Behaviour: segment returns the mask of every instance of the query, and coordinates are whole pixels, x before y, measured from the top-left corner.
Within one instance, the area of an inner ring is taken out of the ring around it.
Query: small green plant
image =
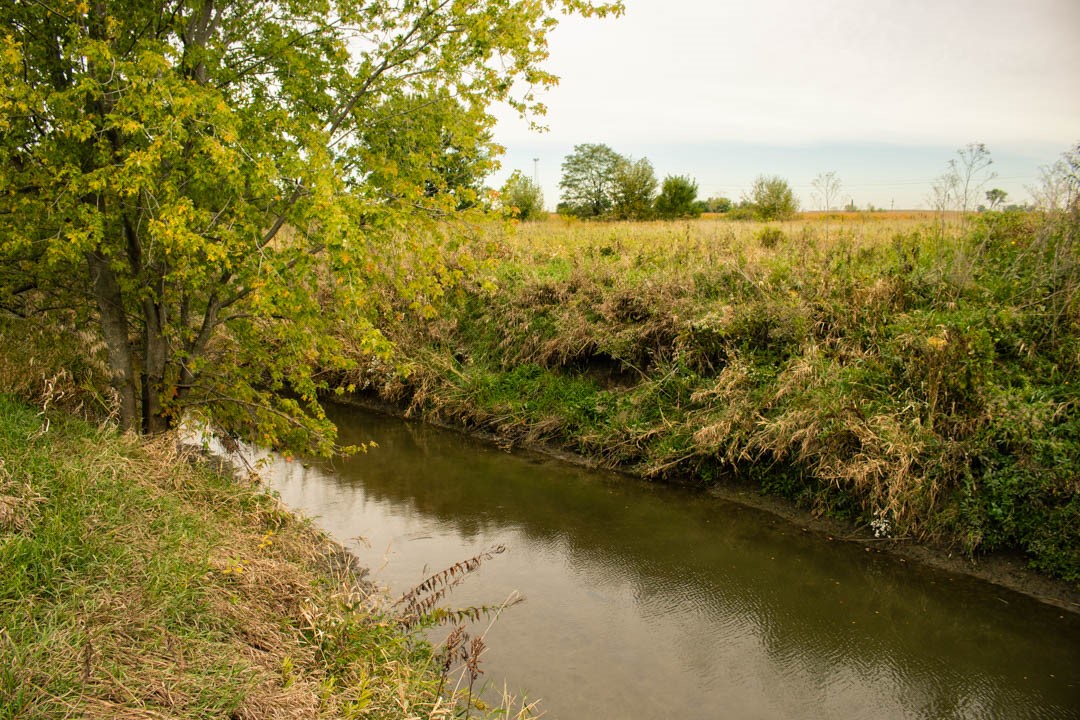
[[[766,227],[759,232],[756,238],[759,245],[764,248],[769,249],[775,248],[786,240],[786,236],[784,232],[778,228],[770,227]]]

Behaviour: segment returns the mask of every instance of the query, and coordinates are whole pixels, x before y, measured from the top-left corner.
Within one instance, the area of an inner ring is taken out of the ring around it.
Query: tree
[[[519,219],[523,221],[541,219],[544,215],[544,202],[542,189],[530,179],[526,177],[519,171],[514,171],[503,186],[501,192],[501,200],[503,211],[506,216]]]
[[[669,219],[684,217],[695,217],[700,215],[701,211],[696,202],[698,189],[698,184],[688,176],[674,176],[668,175],[663,181],[661,191],[656,201],[656,212],[659,217]]]
[[[57,0],[48,4],[15,0],[0,4],[0,188],[0,303],[26,322],[42,322],[57,308],[98,326],[122,427],[154,433],[188,412],[230,429],[254,429],[248,436],[265,445],[331,450],[334,436],[317,399],[350,364],[342,339],[363,352],[385,352],[367,284],[383,263],[419,312],[462,272],[416,244],[457,211],[473,168],[483,167],[491,151],[489,103],[505,101],[522,113],[542,110],[531,91],[514,95],[513,87],[548,87],[557,79],[541,67],[555,10],[586,15],[619,13],[622,6],[565,0],[512,3],[496,0],[426,0],[397,4],[356,0],[221,2],[210,0]]]
[[[1048,213],[1052,213],[1076,208],[1080,202],[1080,142],[1064,153],[1056,162],[1039,167],[1038,185],[1027,188],[1036,207]]]
[[[744,202],[752,206],[758,217],[764,220],[783,219],[788,219],[794,216],[798,211],[798,203],[788,182],[779,176],[770,176],[760,175],[755,179],[748,196],[744,196]]]
[[[625,159],[605,144],[580,144],[575,146],[573,152],[562,162],[562,177],[560,183],[562,194],[561,209],[569,214],[587,218],[596,218],[607,214],[613,206],[613,194],[615,173],[619,163]]]
[[[957,150],[957,157],[949,161],[949,173],[953,174],[956,196],[961,216],[961,234],[966,226],[968,212],[974,209],[979,195],[983,187],[997,175],[988,169],[993,162],[988,149],[983,143],[970,143],[963,148]]]
[[[710,197],[705,202],[705,212],[714,213],[726,213],[732,210],[734,206],[733,202],[728,197]]]
[[[652,164],[645,158],[634,161],[623,157],[615,166],[612,177],[612,212],[617,219],[631,220],[648,219],[652,214],[657,182]]]
[[[958,176],[952,172],[947,172],[937,178],[932,185],[928,200],[932,210],[938,213],[940,226],[939,237],[944,238],[946,230],[947,211],[953,206],[958,192]]]
[[[825,227],[826,241],[828,241],[829,235],[830,212],[834,201],[839,197],[842,187],[840,179],[835,171],[820,172],[811,183],[820,207],[823,211],[825,216]]]
[[[394,120],[373,123],[360,130],[360,147],[364,148],[365,158],[370,161],[368,184],[392,193],[407,194],[414,188],[422,187],[426,197],[448,199],[458,210],[472,207],[477,203],[485,178],[495,167],[490,128],[470,118],[470,109],[443,88],[388,96],[382,101],[377,113],[382,117]],[[431,128],[438,128],[438,141],[428,134]],[[392,162],[384,163],[381,158],[392,158]]]
[[[989,204],[989,209],[992,210],[996,209],[999,205],[1003,205],[1008,196],[1007,192],[998,188],[994,188],[985,192],[985,196]]]

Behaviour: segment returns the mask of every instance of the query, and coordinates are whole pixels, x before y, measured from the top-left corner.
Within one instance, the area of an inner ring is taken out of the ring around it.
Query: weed
[[[442,675],[429,645],[403,629],[349,555],[256,488],[191,464],[170,437],[144,442],[96,428],[52,410],[45,415],[0,394],[0,658],[0,717],[286,717],[443,718],[450,714],[438,691]]]
[[[786,240],[786,236],[783,231],[778,228],[770,227],[766,227],[759,232],[756,238],[761,247],[768,249],[773,249]]]
[[[1077,375],[1080,365],[1080,257],[1075,250],[1075,218],[992,213],[976,219],[961,239],[955,219],[915,214],[831,213],[829,236],[820,231],[823,218],[809,215],[780,225],[710,219],[689,223],[531,223],[510,236],[497,229],[499,286],[493,291],[465,286],[461,296],[441,306],[439,320],[407,324],[391,335],[402,356],[416,360],[411,380],[366,379],[373,386],[390,386],[418,412],[481,425],[511,442],[552,442],[629,470],[666,478],[743,477],[821,512],[846,517],[901,538],[939,538],[975,551],[1014,547],[1027,552],[1032,564],[1061,577],[1076,578],[1080,565],[1067,524],[1075,511],[1076,486],[1060,478],[1080,461],[1080,441],[1074,439]],[[442,348],[448,347],[469,361],[451,366]]]

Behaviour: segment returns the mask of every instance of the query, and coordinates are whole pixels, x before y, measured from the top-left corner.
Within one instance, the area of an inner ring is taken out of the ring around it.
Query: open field
[[[662,223],[594,223],[560,219],[492,231],[499,249],[488,281],[460,288],[428,322],[406,316],[386,329],[408,371],[407,380],[377,363],[356,379],[417,412],[483,427],[513,441],[552,443],[645,476],[701,483],[745,483],[791,499],[813,512],[843,517],[881,536],[939,540],[972,553],[1008,548],[1025,552],[1033,566],[1075,583],[1080,581],[1080,419],[1076,383],[1080,358],[1076,218],[997,213],[966,218],[899,213],[868,218],[861,214],[766,224],[707,219]]]

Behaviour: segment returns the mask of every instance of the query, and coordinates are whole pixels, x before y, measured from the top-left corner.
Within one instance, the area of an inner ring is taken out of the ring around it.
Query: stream
[[[922,567],[854,544],[835,541],[765,512],[697,492],[587,469],[539,454],[509,453],[469,436],[358,409],[330,408],[344,443],[377,442],[377,449],[331,464],[277,462],[263,473],[269,488],[359,556],[375,581],[397,596],[431,574],[501,543],[509,550],[487,561],[442,603],[448,607],[497,605],[518,592],[526,600],[469,629],[487,635],[480,680],[489,699],[505,692],[535,700],[548,720],[768,718],[1080,718],[1080,617],[975,579]],[[450,628],[437,628],[430,637],[438,643]]]

